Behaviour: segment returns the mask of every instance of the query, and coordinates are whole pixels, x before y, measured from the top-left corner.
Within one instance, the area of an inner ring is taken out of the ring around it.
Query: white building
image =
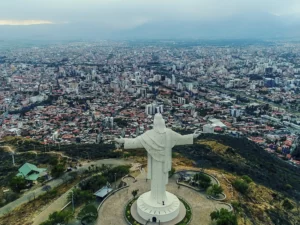
[[[214,133],[215,126],[214,126],[210,124],[205,124],[203,127],[203,133]]]
[[[179,82],[177,85],[177,89],[179,90],[183,90],[183,86],[182,83]]]
[[[230,109],[230,115],[233,117],[237,117],[241,116],[242,113],[240,109]]]
[[[186,99],[182,97],[178,97],[178,104],[181,104],[182,105],[186,104]]]
[[[148,115],[153,115],[157,113],[163,113],[163,105],[159,105],[156,103],[151,103],[153,104],[146,105],[145,109],[145,113]]]
[[[172,75],[172,85],[176,85],[176,79],[175,75]]]

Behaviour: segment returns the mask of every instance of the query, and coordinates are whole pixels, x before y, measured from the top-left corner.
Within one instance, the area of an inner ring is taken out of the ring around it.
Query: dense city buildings
[[[262,146],[265,150],[282,158],[295,165],[300,163],[292,157],[293,150],[297,147],[300,130],[300,64],[299,55],[300,45],[281,42],[239,46],[235,45],[215,46],[185,42],[148,42],[144,43],[102,41],[95,43],[78,43],[19,49],[1,52],[0,59],[0,137],[15,135],[31,138],[46,144],[66,145],[72,143],[111,143],[114,137],[135,137],[152,128],[154,113],[162,113],[166,121],[166,125],[172,129],[201,130],[206,133],[221,133],[238,137],[244,136]]]

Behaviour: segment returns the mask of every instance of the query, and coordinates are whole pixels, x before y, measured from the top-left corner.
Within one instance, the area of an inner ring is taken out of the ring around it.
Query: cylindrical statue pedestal
[[[162,204],[158,204],[154,199],[151,199],[151,192],[146,192],[139,197],[137,201],[137,211],[140,217],[147,221],[149,220],[152,222],[166,222],[170,221],[174,219],[178,216],[180,208],[180,201],[174,194],[167,192],[166,193],[166,200],[162,206]]]

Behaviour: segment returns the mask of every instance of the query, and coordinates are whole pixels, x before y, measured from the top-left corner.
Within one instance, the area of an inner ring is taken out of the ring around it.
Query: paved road
[[[11,211],[17,207],[31,200],[35,197],[37,197],[45,193],[46,192],[42,190],[42,186],[36,189],[31,191],[26,192],[23,196],[16,200],[8,204],[1,208],[0,209],[0,216],[2,216],[10,211]],[[129,164],[132,162],[127,160],[121,159],[104,159],[102,160],[94,161],[92,162],[83,164],[82,167],[80,167],[76,170],[79,174],[84,172],[89,166],[93,165],[97,166],[101,166],[102,164],[118,166],[119,165]],[[50,182],[46,184],[49,185],[53,188],[58,186],[65,182],[68,178],[68,173],[65,173],[61,178],[50,181]]]

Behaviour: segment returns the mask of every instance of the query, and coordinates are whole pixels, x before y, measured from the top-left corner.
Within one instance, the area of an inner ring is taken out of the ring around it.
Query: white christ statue
[[[134,139],[126,138],[115,139],[116,142],[120,144],[124,144],[124,149],[133,149],[144,148],[147,152],[148,165],[147,174],[147,179],[151,180],[151,191],[144,194],[137,201],[139,215],[146,220],[165,222],[170,221],[178,215],[179,211],[179,201],[176,196],[166,191],[166,186],[168,183],[168,176],[172,166],[172,148],[177,145],[186,145],[193,144],[193,139],[199,137],[200,133],[197,129],[193,134],[185,135],[181,135],[165,127],[165,122],[161,114],[156,114],[154,117],[154,122],[153,129],[148,131]]]

